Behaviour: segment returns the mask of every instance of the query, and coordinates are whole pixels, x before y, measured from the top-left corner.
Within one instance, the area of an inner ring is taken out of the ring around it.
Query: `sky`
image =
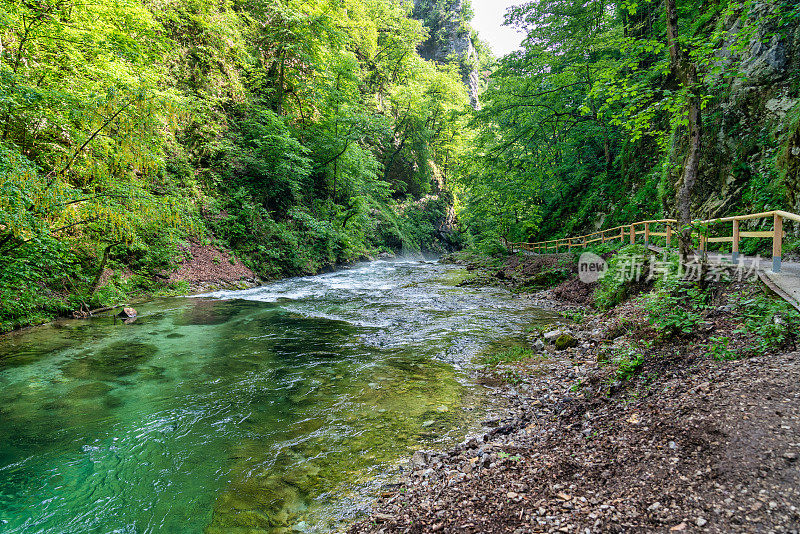
[[[471,24],[478,32],[480,38],[489,43],[496,56],[501,57],[519,48],[519,45],[525,34],[516,32],[513,28],[503,25],[505,11],[509,6],[525,3],[525,0],[472,0],[471,4],[474,12],[474,17]]]

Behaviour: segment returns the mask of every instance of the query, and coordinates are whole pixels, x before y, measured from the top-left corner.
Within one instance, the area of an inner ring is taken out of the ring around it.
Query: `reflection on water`
[[[411,262],[374,262],[347,271],[284,281],[247,291],[214,293],[203,298],[171,299],[139,306],[140,318],[129,326],[110,319],[63,322],[0,341],[0,532],[237,532],[328,531],[354,510],[354,505],[380,483],[387,466],[419,447],[444,446],[459,438],[474,419],[475,389],[467,385],[462,365],[492,338],[513,333],[522,323],[549,318],[502,292],[457,288],[447,284],[447,267]]]

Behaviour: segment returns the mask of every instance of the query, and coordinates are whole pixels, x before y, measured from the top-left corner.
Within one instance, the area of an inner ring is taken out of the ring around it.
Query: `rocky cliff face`
[[[428,40],[420,47],[419,52],[423,58],[441,63],[457,63],[464,82],[468,89],[473,107],[479,107],[478,93],[479,89],[478,56],[473,40],[473,33],[470,24],[471,15],[468,4],[463,0],[414,0],[413,16],[424,23],[430,32]]]
[[[800,213],[800,98],[800,20],[774,16],[780,2],[765,2],[754,6],[749,20],[764,20],[756,28],[746,48],[731,54],[724,45],[718,53],[727,70],[738,71],[739,75],[732,80],[718,80],[719,84],[712,89],[721,97],[705,110],[704,158],[701,167],[702,182],[696,194],[697,216],[711,217],[744,209],[786,209]],[[732,41],[749,22],[740,13],[725,20]]]

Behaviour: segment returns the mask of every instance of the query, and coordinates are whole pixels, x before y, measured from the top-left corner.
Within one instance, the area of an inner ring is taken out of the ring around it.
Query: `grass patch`
[[[483,355],[479,360],[485,364],[491,366],[507,363],[511,363],[534,359],[541,360],[545,358],[529,348],[521,346],[514,346],[498,352],[494,352]]]
[[[475,274],[465,269],[452,269],[454,270],[449,270],[442,275],[441,280],[441,284],[449,286],[457,286],[466,281],[476,278]]]

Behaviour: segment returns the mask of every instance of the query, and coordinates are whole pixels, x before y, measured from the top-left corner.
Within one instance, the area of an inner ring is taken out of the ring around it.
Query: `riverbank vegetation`
[[[604,1],[539,0],[511,9],[506,20],[526,34],[522,49],[495,62],[469,24],[471,9],[467,2],[400,2],[393,0],[191,0],[155,0],[144,2],[51,0],[3,5],[0,38],[0,330],[118,302],[134,294],[176,291],[169,274],[197,247],[213,246],[263,279],[309,273],[383,252],[442,251],[470,245],[490,254],[508,251],[510,242],[561,237],[653,217],[674,216],[681,220],[776,208],[799,211],[800,11],[794,2]],[[752,253],[769,245],[764,238],[746,241],[743,252]],[[565,274],[557,268],[535,284],[550,284]]]
[[[428,28],[412,17],[411,6],[387,0],[324,1],[240,0],[149,1],[145,2],[6,2],[0,10],[0,293],[0,331],[62,314],[113,303],[123,295],[169,290],[164,281],[192,242],[224,248],[263,278],[318,272],[320,268],[382,252],[440,250],[456,244],[448,242],[453,200],[446,187],[465,144],[469,101],[458,64],[422,60],[416,49],[428,38]]]
[[[599,280],[591,282],[581,281],[578,275],[578,262],[583,250],[559,255],[533,256],[522,254],[488,257],[478,252],[467,250],[444,256],[443,261],[464,265],[469,273],[458,282],[462,286],[500,286],[528,298],[533,298],[543,306],[562,309],[566,322],[580,324],[590,315],[614,324],[608,340],[624,336],[632,343],[647,339],[650,347],[681,345],[684,349],[691,347],[702,353],[715,354],[717,359],[738,359],[778,351],[797,350],[800,313],[784,300],[773,295],[759,281],[754,271],[746,268],[712,263],[689,265],[680,270],[677,251],[657,255],[641,246],[607,243],[588,249],[607,261],[607,269]],[[532,328],[527,336],[530,343],[542,334],[539,328]],[[487,361],[493,361],[493,356],[502,359],[500,355],[489,355]],[[702,267],[707,275],[699,279]]]

